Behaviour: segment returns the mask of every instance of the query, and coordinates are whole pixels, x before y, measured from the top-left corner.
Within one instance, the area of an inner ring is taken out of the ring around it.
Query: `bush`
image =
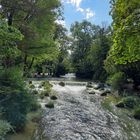
[[[46,105],[45,103],[45,107],[50,108],[54,108],[54,103],[51,101],[49,101]]]
[[[42,94],[47,97],[48,97],[50,93],[47,91],[43,91]]]
[[[0,120],[0,140],[4,140],[5,137],[7,133],[11,131],[12,130],[12,126],[6,121],[4,120]]]
[[[131,96],[127,97],[126,97],[121,100],[118,104],[115,105],[118,107],[119,107],[126,108],[124,107],[129,108],[134,108],[138,103],[139,105],[139,99],[135,97]]]
[[[41,105],[37,103],[33,103],[31,106],[31,110],[30,108],[31,111],[36,111],[41,108]]]
[[[52,85],[48,82],[50,81],[46,81],[42,82],[42,85],[47,92],[51,92]]]
[[[0,94],[0,98],[2,101],[1,103],[0,101],[0,105],[2,109],[3,115],[2,113],[2,117],[8,121],[13,127],[14,129],[19,130],[23,128],[25,124],[26,120],[26,115],[30,110],[30,109],[32,98],[31,94],[29,94],[25,88],[25,84],[23,78],[22,80],[22,75],[23,75],[18,69],[10,68],[1,73],[0,78],[4,80],[0,80],[1,87]]]
[[[134,110],[134,118],[139,119],[140,121],[140,108],[136,108],[138,109]]]
[[[126,83],[127,79],[124,73],[122,72],[117,72],[119,73],[115,73],[112,77],[111,75],[111,78],[109,78],[108,82],[112,87],[114,90],[118,90],[120,93],[123,89],[123,85]]]
[[[30,111],[37,111],[40,107],[41,109],[41,106],[38,102],[36,98],[37,97],[32,96],[32,99],[30,107]]]
[[[43,97],[48,97],[49,96],[49,92],[47,91],[42,91],[40,95],[40,98],[43,99],[45,98]]]

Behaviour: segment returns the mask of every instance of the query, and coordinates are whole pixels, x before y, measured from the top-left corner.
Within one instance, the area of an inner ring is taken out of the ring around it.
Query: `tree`
[[[8,68],[14,65],[15,65],[16,61],[15,63],[17,57],[19,56],[21,52],[19,51],[17,47],[17,43],[15,42],[21,41],[23,37],[23,36],[20,32],[20,31],[15,28],[11,26],[9,27],[6,21],[7,20],[0,20],[0,58],[2,66],[3,69]]]
[[[110,68],[108,68],[113,66],[112,71],[114,68],[114,72],[117,71],[121,71],[125,73],[129,78],[132,78],[136,86],[140,84],[140,37],[140,24],[139,16],[140,12],[139,11],[140,5],[140,1],[138,0],[129,1],[127,0],[111,0],[112,8],[111,14],[113,19],[114,38],[112,47],[111,48],[108,56],[105,63],[107,72],[108,71],[110,71]]]
[[[73,51],[73,61],[76,71],[76,75],[80,77],[91,78],[91,76],[93,72],[91,68],[91,64],[90,63],[86,61],[86,58],[90,49],[93,39],[95,39],[96,34],[98,31],[99,27],[91,24],[91,23],[87,21],[83,21],[82,23],[76,22],[71,26],[71,32],[74,40],[72,45]]]
[[[39,64],[41,56],[42,57],[47,58],[46,53],[47,55],[50,53],[47,53],[50,48],[55,49],[55,44],[53,40],[53,34],[55,27],[55,22],[56,18],[60,15],[59,10],[60,4],[59,0],[44,0],[46,1],[38,0],[30,0],[32,1],[26,0],[10,0],[4,1],[6,0],[0,0],[1,9],[2,13],[2,18],[8,19],[8,25],[10,26],[12,25],[18,28],[24,36],[24,39],[19,43],[18,47],[22,52],[24,67],[24,71],[29,71],[35,61],[35,59],[39,58],[39,61],[36,60]]]
[[[67,72],[68,74],[68,72],[70,68],[70,60],[68,51],[70,44],[70,40],[68,34],[68,32],[66,28],[59,24],[56,24],[56,29],[54,38],[57,43],[58,43],[59,49],[59,53],[58,58],[55,64],[55,66],[54,75],[59,77],[61,75],[65,75]]]
[[[88,61],[92,64],[93,74],[93,80],[98,81],[100,81],[105,82],[107,78],[108,75],[104,68],[104,60],[106,59],[109,49],[111,45],[111,28],[109,27],[102,27],[101,29],[101,26],[97,36],[96,35],[96,39],[94,40],[89,52],[88,56],[87,57],[87,61]]]

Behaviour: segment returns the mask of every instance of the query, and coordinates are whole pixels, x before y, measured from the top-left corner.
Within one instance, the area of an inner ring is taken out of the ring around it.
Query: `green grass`
[[[110,95],[106,97],[102,102],[102,107],[110,111],[111,113],[112,111],[111,103],[112,105],[112,103],[115,104],[120,100],[120,97],[117,97],[113,95]]]

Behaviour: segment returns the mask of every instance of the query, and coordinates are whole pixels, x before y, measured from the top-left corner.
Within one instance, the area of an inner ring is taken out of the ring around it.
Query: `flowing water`
[[[39,135],[42,135],[42,140],[140,140],[140,122],[132,118],[125,112],[116,108],[113,104],[112,106],[112,113],[102,107],[101,103],[105,97],[101,97],[99,93],[93,95],[89,95],[86,90],[86,82],[79,82],[70,80],[63,79],[67,85],[65,87],[59,86],[58,82],[63,80],[58,79],[49,81],[53,84],[53,91],[57,92],[58,98],[57,102],[56,100],[54,109],[45,108],[44,115],[39,128],[36,132],[36,140],[40,140]]]

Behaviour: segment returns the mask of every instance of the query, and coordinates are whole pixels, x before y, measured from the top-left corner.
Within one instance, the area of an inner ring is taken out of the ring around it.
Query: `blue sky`
[[[62,3],[64,8],[64,16],[65,20],[64,21],[60,21],[65,27],[69,29],[71,24],[75,22],[75,21],[79,21],[79,22],[85,19],[95,24],[101,25],[103,21],[104,22],[107,22],[105,23],[110,24],[112,21],[111,16],[109,16],[110,7],[109,0],[61,0]]]

